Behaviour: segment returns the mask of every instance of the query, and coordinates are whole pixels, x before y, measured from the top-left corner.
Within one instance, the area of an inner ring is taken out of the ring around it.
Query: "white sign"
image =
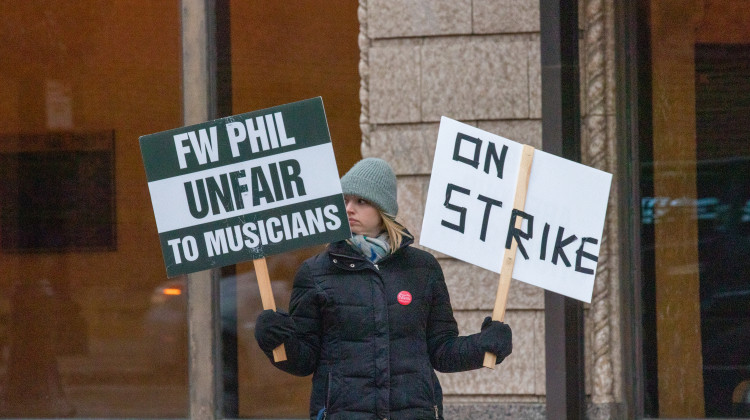
[[[322,101],[320,97],[237,115],[140,137],[141,150],[168,277],[265,257],[303,247],[345,239],[351,237],[337,169]]]
[[[524,211],[513,210],[523,145],[477,128],[443,117],[440,125],[420,240],[421,245],[500,274],[503,255],[514,237],[518,244],[512,278],[586,302],[591,300],[612,175],[538,150],[534,153]],[[515,221],[520,218],[522,222],[520,229],[514,229]]]

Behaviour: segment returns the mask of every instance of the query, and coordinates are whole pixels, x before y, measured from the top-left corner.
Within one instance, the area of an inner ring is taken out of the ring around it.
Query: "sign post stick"
[[[253,262],[260,291],[262,303],[264,309],[270,309],[276,311],[276,307],[273,295],[267,264],[265,258],[254,259]],[[283,343],[273,350],[274,361],[277,362],[288,360]]]
[[[493,308],[492,320],[504,321],[507,300],[515,261],[515,257],[518,245],[516,241],[512,240],[510,249],[506,249],[504,253],[494,309]],[[523,211],[524,209],[534,152],[534,148],[530,146],[524,145],[522,153],[513,207],[515,209]],[[496,355],[487,351],[485,355],[483,366],[493,370],[496,363]],[[518,217],[515,222],[515,227],[520,229],[524,218]]]

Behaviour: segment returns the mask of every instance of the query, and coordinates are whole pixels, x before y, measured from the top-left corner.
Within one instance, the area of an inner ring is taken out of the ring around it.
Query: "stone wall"
[[[534,147],[541,148],[541,90],[538,1],[440,0],[424,1],[402,0],[362,0],[360,4],[360,46],[362,155],[381,157],[389,161],[398,175],[400,218],[415,235],[418,242],[440,117],[446,116]],[[446,408],[457,417],[476,418],[471,412],[484,404],[489,404],[483,412],[502,416],[520,412],[543,414],[545,387],[543,289],[512,281],[505,320],[514,328],[514,353],[494,370],[486,369],[463,373],[439,375],[445,394]],[[492,314],[499,275],[438,254],[443,267],[461,334],[476,333],[484,317]]]
[[[362,155],[386,158],[398,174],[400,218],[419,240],[422,218],[440,117],[445,116],[541,149],[541,97],[539,0],[363,0],[359,1]],[[544,418],[545,376],[543,289],[512,281],[505,319],[514,330],[514,354],[494,370],[484,369],[472,372],[439,375],[445,392],[446,413],[451,418]],[[579,13],[581,45],[582,163],[616,174],[614,48],[613,5],[611,0],[581,0]],[[618,287],[616,183],[612,192],[592,304],[586,306],[586,380],[590,418],[618,418],[622,408],[619,291]],[[483,318],[492,313],[499,275],[436,253],[443,267],[461,334],[477,332]]]

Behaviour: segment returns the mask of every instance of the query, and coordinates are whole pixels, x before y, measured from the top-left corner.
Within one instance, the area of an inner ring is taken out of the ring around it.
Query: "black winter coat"
[[[344,241],[331,244],[326,251],[304,262],[296,274],[289,310],[296,327],[296,336],[285,342],[287,361],[274,363],[278,368],[298,376],[314,375],[309,415],[314,419],[321,408],[326,407],[326,418],[331,420],[384,419],[442,419],[442,390],[434,371],[455,372],[481,368],[484,354],[479,347],[478,334],[459,337],[442,271],[436,259],[427,252],[409,246],[413,240],[407,238],[396,252],[373,264]]]

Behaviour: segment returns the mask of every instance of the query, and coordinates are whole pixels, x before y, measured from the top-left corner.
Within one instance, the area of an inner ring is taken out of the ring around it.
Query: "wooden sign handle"
[[[495,304],[492,315],[492,319],[503,322],[505,313],[507,300],[509,291],[518,243],[513,239],[510,249],[506,249],[504,253]],[[525,206],[526,196],[533,158],[535,148],[525,145],[523,147],[513,207],[515,209],[523,211]],[[485,354],[483,366],[494,370],[496,362],[496,355],[487,351]],[[515,227],[520,230],[523,218],[518,217],[515,222]]]
[[[276,311],[276,307],[270,282],[270,278],[265,258],[253,260],[254,266],[260,292],[262,303],[264,309],[270,309]],[[274,361],[277,362],[288,360],[283,343],[273,350]]]

